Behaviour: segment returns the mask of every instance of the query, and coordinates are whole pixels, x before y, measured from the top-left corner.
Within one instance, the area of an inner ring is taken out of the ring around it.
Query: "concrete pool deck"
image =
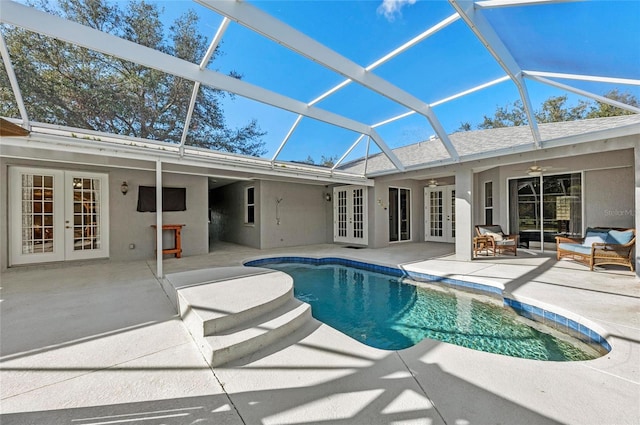
[[[497,282],[516,297],[535,300],[574,313],[594,323],[612,345],[611,353],[589,362],[540,362],[484,353],[428,339],[411,348],[395,352],[373,350],[314,320],[294,333],[256,354],[210,369],[153,274],[155,262],[95,262],[10,269],[1,275],[2,293],[0,331],[0,423],[4,424],[100,424],[123,423],[164,424],[453,424],[636,424],[640,422],[640,281],[630,271],[612,266],[592,273],[582,265],[521,249],[518,256],[484,257],[472,262],[455,261],[450,244],[399,244],[385,249],[351,249],[327,245],[261,251],[225,244],[215,248],[211,255],[165,260],[165,274],[221,266],[237,266],[250,259],[280,255],[337,256],[387,265],[398,265],[432,274]]]

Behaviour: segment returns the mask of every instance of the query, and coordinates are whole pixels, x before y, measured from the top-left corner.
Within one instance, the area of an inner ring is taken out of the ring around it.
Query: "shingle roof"
[[[533,135],[528,126],[518,126],[454,133],[449,136],[452,143],[461,157],[525,145],[534,145]],[[633,114],[621,116],[562,122],[540,124],[539,129],[542,140],[547,141],[638,124],[640,124],[640,114]],[[394,153],[406,167],[410,167],[449,159],[449,155],[438,138],[432,139],[394,149]],[[395,170],[394,166],[384,154],[380,153],[370,156],[367,162],[367,174]],[[365,158],[360,158],[343,165],[338,169],[356,173],[364,173]]]

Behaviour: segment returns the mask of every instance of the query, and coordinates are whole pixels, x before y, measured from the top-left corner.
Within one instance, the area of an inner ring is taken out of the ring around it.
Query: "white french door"
[[[455,185],[451,185],[432,188],[428,187],[424,189],[425,229],[425,241],[429,241],[448,242],[453,243],[455,240]]]
[[[367,188],[363,186],[340,186],[333,189],[334,209],[334,241],[337,242],[362,244],[365,245],[368,243],[368,221],[366,209],[367,207]]]
[[[106,174],[21,167],[9,167],[9,223],[10,265],[108,257],[108,178]]]

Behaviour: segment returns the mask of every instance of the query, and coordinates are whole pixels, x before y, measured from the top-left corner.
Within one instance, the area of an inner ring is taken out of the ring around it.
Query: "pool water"
[[[482,351],[523,358],[553,361],[566,361],[587,360],[600,357],[601,353],[592,347],[566,335],[524,318],[490,298],[432,285],[428,288],[405,282],[404,278],[341,265],[319,265],[300,263],[262,263],[258,266],[282,271],[293,277],[295,297],[310,304],[315,318],[367,345],[385,350],[398,350],[412,346],[426,338],[442,341]]]

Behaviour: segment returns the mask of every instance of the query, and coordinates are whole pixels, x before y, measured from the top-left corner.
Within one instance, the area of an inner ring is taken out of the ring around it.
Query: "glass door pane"
[[[570,174],[543,176],[543,229],[545,233],[545,242],[552,242],[556,234],[575,236],[581,235],[582,224],[581,213],[581,173]]]
[[[10,265],[64,260],[64,209],[63,198],[64,188],[63,184],[64,176],[61,171],[21,167],[9,167],[9,243],[10,247],[9,256]]]
[[[65,242],[66,259],[83,259],[104,257],[108,256],[108,177],[104,174],[76,172],[65,172],[65,179],[66,207],[65,222],[67,232]]]
[[[400,240],[406,241],[411,239],[410,230],[410,189],[400,189],[399,194],[399,205],[400,227]]]
[[[455,239],[455,198],[456,200],[455,193],[456,195],[455,189],[451,189],[450,194],[451,192],[450,201],[450,233],[451,239]]]
[[[356,240],[363,239],[364,233],[364,189],[360,188],[356,189],[353,189],[353,209],[352,213],[353,231],[353,238]]]
[[[398,192],[398,188],[389,188],[389,205],[388,209],[389,219],[389,241],[394,242],[399,241],[399,217]]]
[[[347,238],[347,190],[340,190],[333,194],[336,201],[336,205],[337,215],[336,220],[337,232],[336,236],[339,238]]]
[[[56,232],[53,225],[53,221],[54,213],[58,212],[53,203],[54,185],[53,187],[54,176],[47,174],[22,174],[22,209],[21,213],[22,231],[22,254],[43,253],[52,253],[54,246],[54,235]]]
[[[410,189],[389,188],[389,206],[388,210],[389,216],[389,242],[406,241],[411,239],[410,226]]]
[[[540,215],[540,202],[541,198],[540,177],[527,178],[511,180],[509,181],[510,207],[509,217],[510,221],[509,226],[509,233],[520,235],[520,242],[524,244],[528,247],[529,241],[539,241],[542,227],[542,221]]]
[[[429,215],[429,235],[433,237],[444,237],[444,217],[443,192],[440,190],[430,192],[429,197],[429,204],[430,208]]]
[[[96,249],[100,249],[100,220],[101,216],[100,201],[100,180],[90,178],[74,177],[72,185],[73,189],[73,232],[74,244],[73,248],[75,251]]]

